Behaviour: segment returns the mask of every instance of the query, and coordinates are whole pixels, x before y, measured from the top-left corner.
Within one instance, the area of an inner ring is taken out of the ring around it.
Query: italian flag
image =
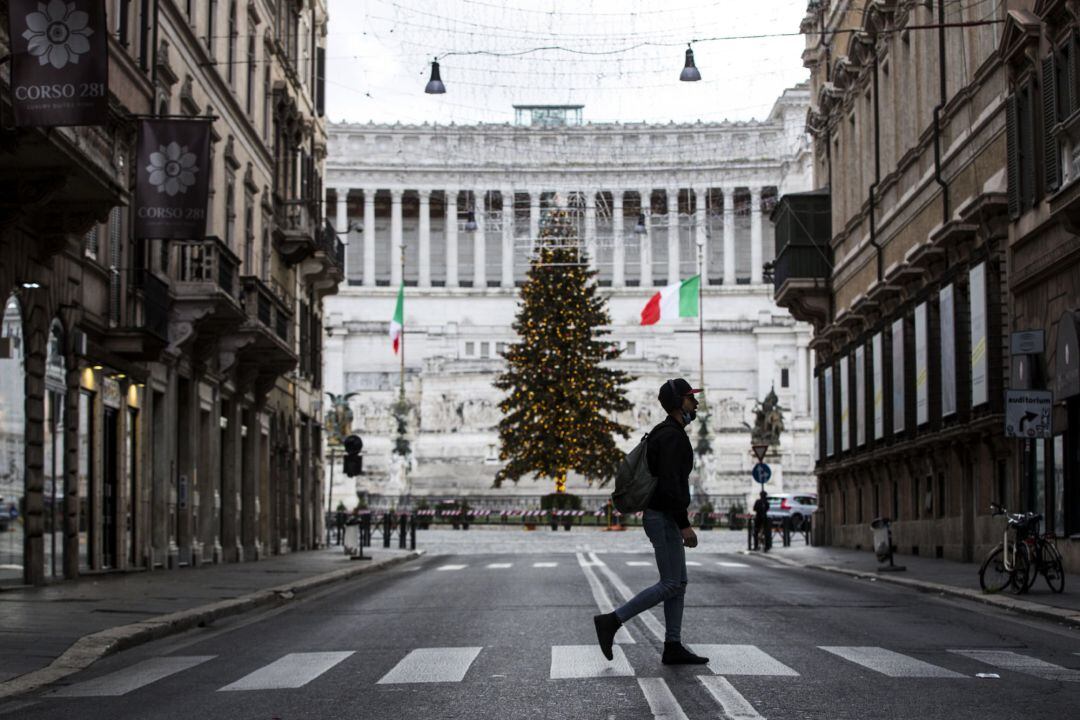
[[[392,343],[393,350],[395,354],[399,351],[403,330],[403,313],[404,291],[404,283],[399,287],[394,314],[389,326],[389,333]]]
[[[695,276],[678,283],[666,286],[649,299],[641,313],[641,325],[652,325],[660,321],[683,317],[698,317],[698,300],[700,276]]]

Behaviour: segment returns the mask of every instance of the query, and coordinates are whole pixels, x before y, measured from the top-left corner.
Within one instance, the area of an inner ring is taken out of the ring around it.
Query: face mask
[[[682,418],[685,426],[696,418],[696,411],[689,411],[682,410]]]

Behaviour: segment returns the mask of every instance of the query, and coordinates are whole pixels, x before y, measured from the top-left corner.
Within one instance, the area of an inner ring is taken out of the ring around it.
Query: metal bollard
[[[408,521],[408,517],[405,515],[400,515],[399,520],[398,545],[399,549],[406,549],[406,529]]]
[[[747,550],[750,551],[756,549],[754,546],[756,539],[754,532],[753,521],[747,522]]]
[[[392,519],[391,514],[388,510],[383,517],[383,548],[390,548],[390,537],[392,530]]]
[[[408,549],[415,550],[416,548],[416,541],[417,525],[418,525],[416,517],[412,516],[410,519],[410,548]]]
[[[782,536],[782,547],[790,547],[790,538],[791,526],[790,517],[784,517],[781,522]]]

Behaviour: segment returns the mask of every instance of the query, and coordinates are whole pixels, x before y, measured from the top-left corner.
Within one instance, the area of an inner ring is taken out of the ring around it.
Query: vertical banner
[[[914,312],[915,338],[916,405],[916,427],[925,424],[929,421],[928,344],[928,327],[927,304],[924,302],[917,305]]]
[[[969,270],[970,308],[970,328],[971,338],[970,349],[971,385],[971,406],[975,407],[988,401],[987,354],[987,313],[986,290],[986,263],[980,263]]]
[[[905,398],[904,365],[904,319],[899,319],[893,322],[891,334],[892,342],[892,385],[893,433],[902,432],[905,427]]]
[[[833,371],[831,366],[825,369],[824,374],[824,394],[823,401],[825,405],[825,420],[826,426],[825,430],[826,440],[826,457],[830,457],[834,455],[834,412],[833,391]]]
[[[814,381],[814,392],[810,394],[811,404],[811,416],[814,421],[813,429],[814,443],[814,457],[815,463],[821,459],[821,451],[820,418],[818,412],[819,402],[821,391],[821,380],[815,376]]]
[[[956,413],[956,348],[954,290],[953,285],[949,284],[943,287],[939,293],[940,338],[941,354],[940,360],[941,364],[940,372],[941,382],[941,411],[942,417],[947,417]]]
[[[105,124],[108,114],[108,35],[105,18],[105,1],[98,0],[9,0],[9,31],[11,59],[11,90],[15,125],[45,127]]]
[[[840,415],[841,429],[840,434],[842,451],[848,451],[850,447],[849,377],[849,357],[846,355],[839,360],[840,388]]]
[[[878,332],[872,337],[872,366],[874,437],[875,441],[884,437],[884,417],[883,394],[884,390],[883,381],[884,377],[883,366],[883,340],[882,333]]]
[[[165,119],[143,120],[140,125],[135,169],[137,173],[135,204],[135,237],[139,239],[200,239],[205,233],[209,180],[210,119]]]
[[[866,394],[865,371],[865,348],[862,344],[855,348],[854,358],[855,368],[856,445],[861,447],[866,444]]]

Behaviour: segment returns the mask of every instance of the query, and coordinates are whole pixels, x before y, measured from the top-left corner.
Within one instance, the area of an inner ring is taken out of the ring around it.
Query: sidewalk
[[[419,553],[396,549],[364,548],[369,560],[349,560],[339,546],[334,548],[272,556],[256,562],[215,565],[175,570],[93,575],[45,587],[24,587],[0,591],[0,698],[26,692],[84,668],[104,655],[236,614],[289,601],[309,591],[362,574],[385,568],[417,557]]]
[[[801,544],[801,538],[793,539],[791,546],[786,548],[776,544],[762,557],[793,566],[815,569],[901,585],[922,591],[942,594],[982,603],[1080,628],[1080,578],[1066,574],[1064,593],[1052,593],[1041,575],[1028,593],[1016,595],[1008,591],[996,594],[984,594],[979,587],[979,564],[906,555],[894,555],[894,564],[907,570],[878,572],[881,565],[872,551],[832,547],[812,547]]]

